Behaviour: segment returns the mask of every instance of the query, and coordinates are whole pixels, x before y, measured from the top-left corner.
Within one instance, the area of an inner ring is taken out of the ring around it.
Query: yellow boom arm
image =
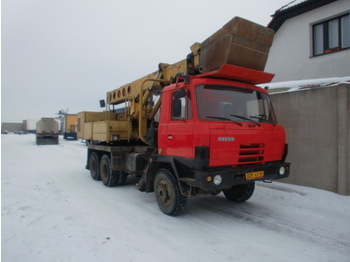
[[[263,71],[266,63],[269,50],[272,43],[274,32],[270,29],[241,18],[235,17],[215,33],[202,43],[196,43],[191,46],[191,52],[186,59],[171,65],[167,64],[159,64],[159,70],[118,88],[107,93],[107,105],[106,112],[113,112],[111,113],[105,113],[105,117],[94,113],[94,117],[90,117],[84,112],[84,118],[80,118],[82,123],[88,123],[88,127],[82,128],[88,130],[83,132],[79,137],[87,139],[109,142],[113,141],[128,140],[142,140],[144,143],[146,134],[150,122],[154,117],[161,104],[161,97],[155,105],[152,97],[155,92],[159,91],[166,85],[174,82],[177,76],[193,75],[213,71],[219,68],[224,64],[230,64],[257,70]],[[111,106],[125,103],[125,111],[121,113],[111,110]],[[98,119],[89,122],[83,119]]]

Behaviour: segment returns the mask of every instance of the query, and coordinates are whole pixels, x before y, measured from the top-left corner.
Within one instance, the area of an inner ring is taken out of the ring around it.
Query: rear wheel
[[[155,177],[154,184],[154,190],[156,198],[157,203],[162,212],[168,215],[173,216],[181,215],[184,211],[187,204],[187,198],[181,194],[180,189],[175,176],[172,172],[166,169],[160,169],[157,173]]]
[[[103,155],[101,159],[100,166],[100,173],[101,179],[104,185],[108,187],[113,187],[117,185],[118,179],[119,177],[117,173],[112,171],[110,161],[110,159],[108,155]]]
[[[94,180],[101,180],[100,173],[100,160],[98,154],[96,152],[92,152],[89,159],[89,168],[91,176]]]
[[[253,195],[255,187],[255,182],[249,182],[251,183],[236,185],[233,186],[229,189],[224,189],[223,192],[227,199],[236,202],[242,202],[246,201]]]
[[[128,174],[122,171],[113,171],[111,168],[111,161],[109,155],[103,155],[100,162],[99,166],[99,170],[100,178],[105,186],[109,187],[120,186],[125,184],[127,179]]]

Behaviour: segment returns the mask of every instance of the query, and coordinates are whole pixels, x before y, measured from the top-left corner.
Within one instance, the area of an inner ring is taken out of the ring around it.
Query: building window
[[[313,31],[313,56],[325,54],[345,49],[350,48],[350,24],[349,13],[329,20],[324,21],[320,23],[313,25],[312,29]]]

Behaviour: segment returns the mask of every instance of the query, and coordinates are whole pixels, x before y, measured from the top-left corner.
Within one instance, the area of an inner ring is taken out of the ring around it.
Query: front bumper
[[[287,178],[289,176],[290,168],[290,163],[282,162],[272,162],[260,166],[234,167],[228,167],[212,168],[208,170],[194,170],[194,179],[185,182],[193,186],[198,187],[206,191],[215,191],[230,188],[235,185],[247,183],[255,181],[270,181],[283,178]],[[214,184],[221,180],[219,179],[215,179],[216,176],[220,176],[222,181],[218,184]],[[280,171],[283,166],[285,171],[282,175]],[[256,179],[255,174],[259,174]]]

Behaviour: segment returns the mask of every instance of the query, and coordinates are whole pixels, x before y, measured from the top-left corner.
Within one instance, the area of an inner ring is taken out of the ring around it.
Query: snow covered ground
[[[152,193],[144,193],[135,189],[135,180],[130,177],[126,186],[111,188],[104,187],[101,182],[93,181],[88,171],[84,169],[86,157],[86,146],[78,141],[65,141],[61,138],[59,145],[36,146],[34,135],[19,135],[2,135],[1,147],[2,175],[2,262],[31,261],[39,262],[56,261],[201,261],[318,261],[349,261],[350,253],[350,197],[339,195],[326,191],[280,183],[267,184],[259,183],[252,198],[245,203],[240,204],[229,202],[223,195],[194,197],[190,199],[186,212],[181,217],[168,217],[159,210]]]

